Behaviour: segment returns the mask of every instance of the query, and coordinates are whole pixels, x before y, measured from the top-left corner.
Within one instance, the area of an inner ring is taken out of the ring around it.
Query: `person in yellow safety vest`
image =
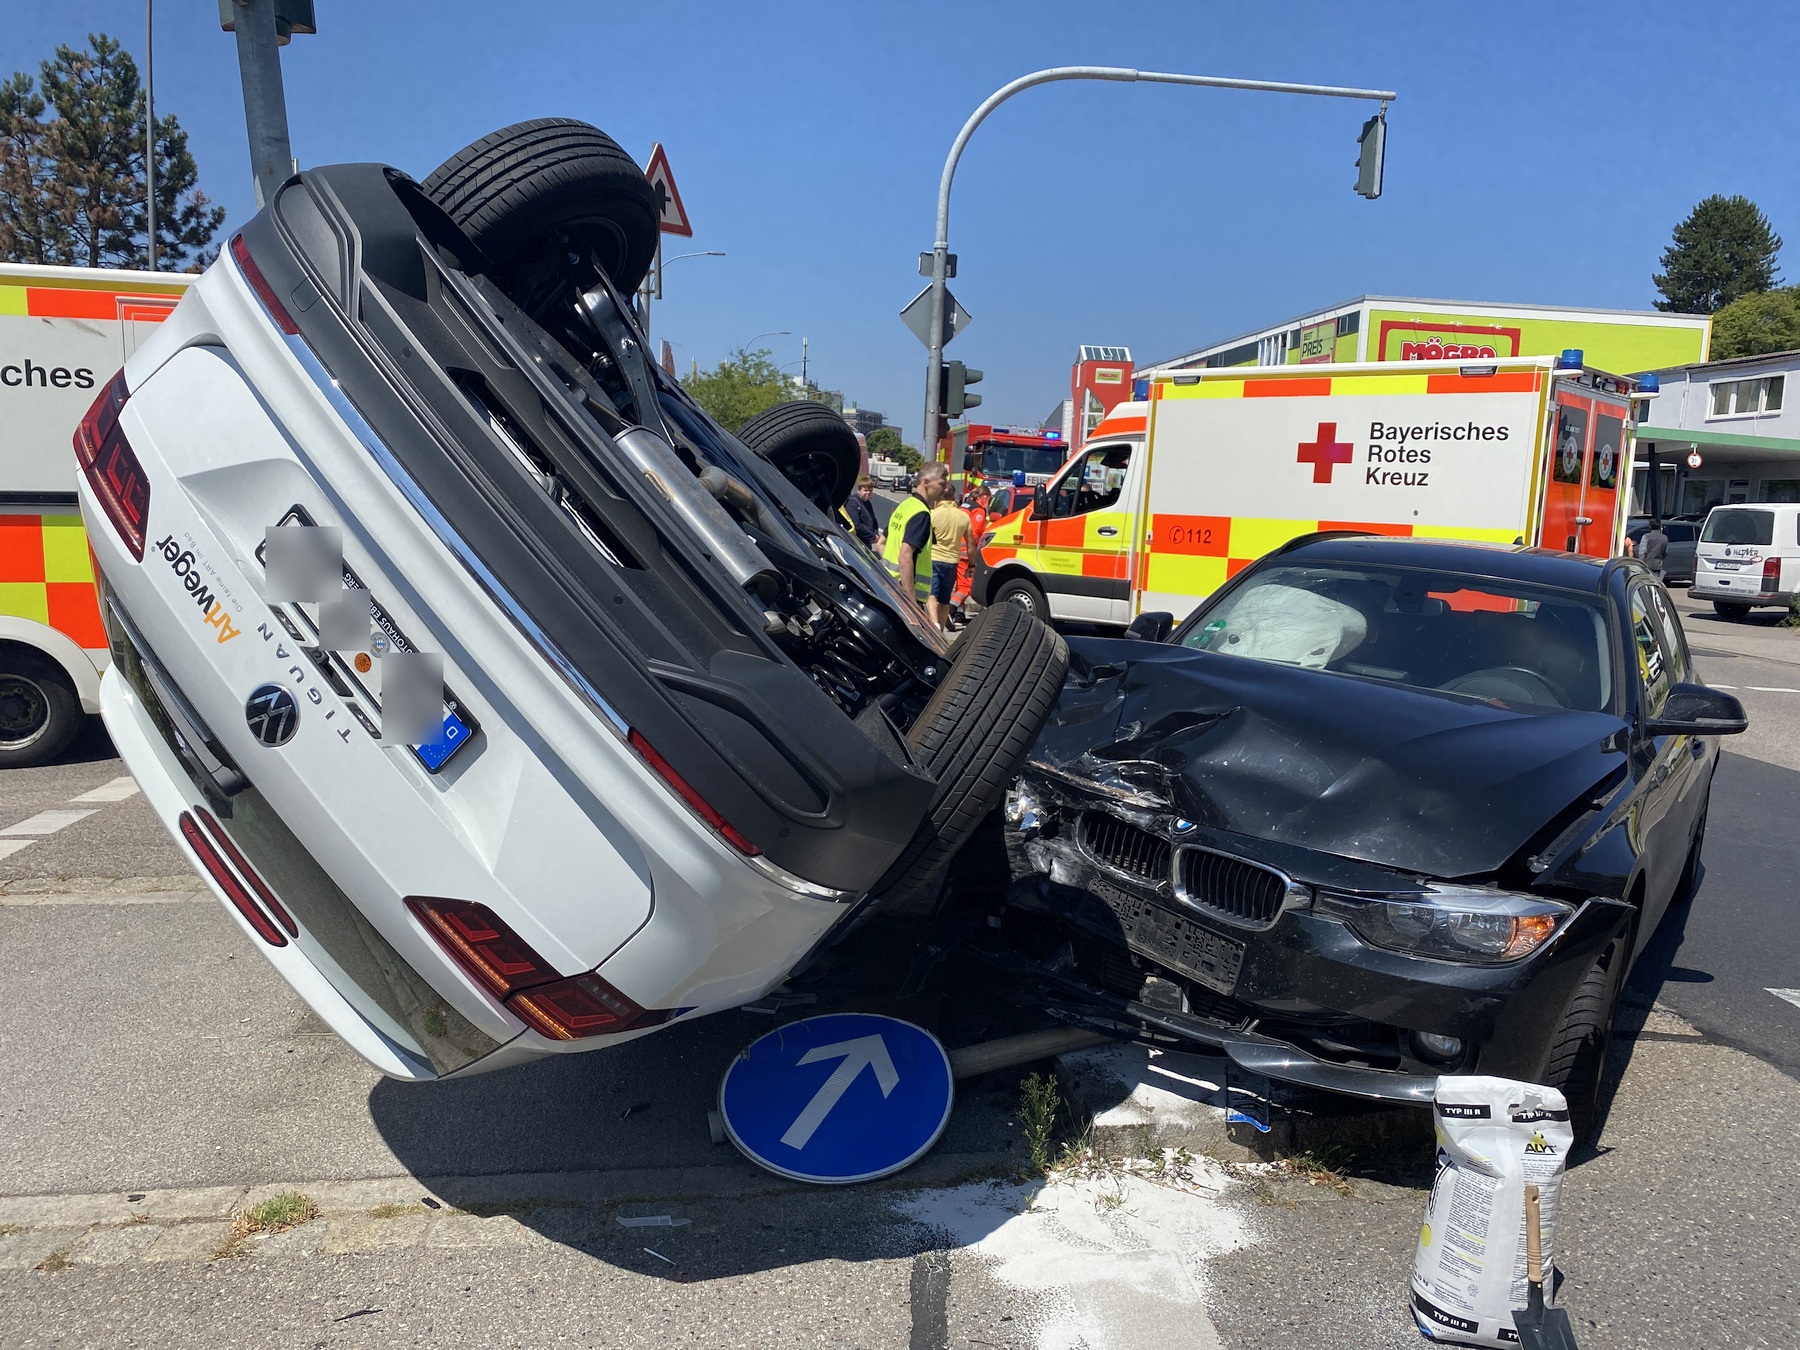
[[[948,469],[942,462],[932,461],[921,466],[913,492],[895,508],[888,522],[884,560],[901,582],[912,579],[916,596],[922,606],[929,601],[932,575],[931,542],[931,508],[948,495],[950,488]]]

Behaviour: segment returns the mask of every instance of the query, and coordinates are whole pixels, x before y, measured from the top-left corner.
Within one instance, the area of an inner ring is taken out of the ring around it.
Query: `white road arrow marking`
[[[802,1150],[865,1067],[872,1068],[884,1098],[890,1095],[900,1080],[883,1037],[878,1033],[851,1040],[813,1048],[799,1059],[799,1066],[841,1057],[841,1062],[781,1138],[781,1143]]]
[[[1789,1002],[1800,1008],[1800,989],[1769,988],[1767,991],[1779,998]]]

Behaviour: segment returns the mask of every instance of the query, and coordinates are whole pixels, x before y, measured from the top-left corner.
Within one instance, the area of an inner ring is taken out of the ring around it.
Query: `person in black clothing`
[[[865,474],[857,479],[853,492],[844,504],[844,513],[849,523],[849,527],[858,539],[869,548],[879,553],[884,545],[884,536],[878,525],[872,502],[873,490],[872,479]]]

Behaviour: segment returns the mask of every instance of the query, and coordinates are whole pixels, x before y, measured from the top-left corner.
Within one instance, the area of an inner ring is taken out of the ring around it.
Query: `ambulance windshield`
[[[1605,711],[1612,699],[1605,614],[1598,603],[1572,593],[1537,589],[1496,579],[1417,571],[1313,565],[1267,568],[1224,598],[1184,640],[1186,646],[1211,652],[1300,667],[1535,710]]]

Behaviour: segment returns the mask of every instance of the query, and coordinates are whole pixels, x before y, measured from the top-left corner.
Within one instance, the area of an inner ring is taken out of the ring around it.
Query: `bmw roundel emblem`
[[[250,695],[245,708],[246,721],[251,732],[263,746],[276,747],[286,744],[294,735],[299,719],[299,708],[291,692],[281,685],[271,683],[260,686]]]

